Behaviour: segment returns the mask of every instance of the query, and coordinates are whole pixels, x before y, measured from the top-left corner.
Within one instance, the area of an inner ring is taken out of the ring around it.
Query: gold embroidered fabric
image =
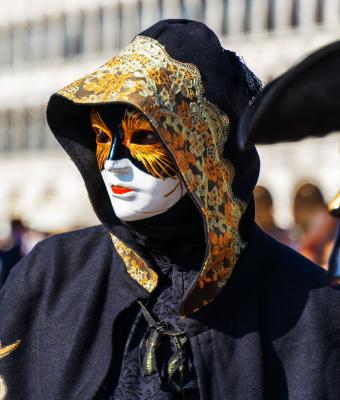
[[[91,124],[94,131],[96,135],[96,156],[99,169],[102,171],[104,167],[104,164],[107,159],[109,155],[110,150],[112,141],[112,134],[110,130],[106,125],[102,119],[99,113],[92,109],[91,114]]]
[[[1,346],[1,343],[0,346],[0,359],[7,357],[10,353],[11,353],[18,347],[21,342],[22,341],[18,340],[17,341],[9,345],[5,346]]]
[[[119,254],[127,268],[127,270],[130,276],[149,292],[151,292],[156,288],[158,281],[158,275],[150,268],[148,266],[141,257],[138,256],[138,254],[128,247],[114,235],[110,234],[113,244],[118,254]]]
[[[228,138],[229,119],[217,106],[209,102],[204,96],[204,90],[199,71],[195,65],[180,62],[171,58],[161,44],[155,40],[147,37],[137,36],[131,44],[117,56],[93,73],[82,78],[61,90],[59,94],[76,103],[90,104],[116,102],[124,102],[136,107],[147,116],[172,155],[194,201],[200,209],[206,220],[208,254],[202,267],[199,277],[182,303],[180,313],[184,316],[196,311],[214,299],[220,290],[227,282],[245,244],[241,240],[238,230],[239,221],[247,205],[235,197],[232,192],[231,186],[234,176],[234,167],[223,159],[222,153],[225,142]],[[135,262],[134,258],[125,256],[124,261],[130,274],[134,274],[134,280],[140,272],[142,278],[138,280],[148,290],[155,287],[154,278],[145,264]]]
[[[8,356],[20,345],[21,341],[22,340],[17,340],[17,341],[11,344],[4,346],[1,345],[1,342],[0,345],[0,360]],[[7,387],[6,382],[3,376],[1,374],[0,376],[0,400],[5,400],[7,395]]]
[[[6,399],[7,391],[7,386],[4,378],[1,374],[0,376],[0,400],[4,400]]]

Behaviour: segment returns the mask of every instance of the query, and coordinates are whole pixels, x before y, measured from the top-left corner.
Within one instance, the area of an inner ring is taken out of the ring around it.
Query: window
[[[8,144],[9,134],[9,124],[10,126],[9,117],[9,113],[5,110],[0,112],[0,150],[6,152],[8,151],[8,147],[9,143]]]
[[[297,27],[299,23],[299,8],[300,4],[299,0],[293,0],[292,12],[291,19],[291,26],[293,27]]]
[[[298,189],[295,196],[294,205],[294,216],[296,224],[299,226],[302,232],[306,232],[310,227],[317,217],[320,212],[326,207],[323,196],[319,188],[313,184],[309,183],[305,183]]]
[[[32,34],[31,28],[31,24],[29,23],[27,23],[24,28],[24,33],[22,38],[23,42],[24,56],[24,58],[26,62],[30,62],[31,61],[32,51],[31,47],[32,45],[31,33]]]
[[[26,149],[35,149],[43,146],[43,142],[44,126],[43,119],[43,115],[41,110],[36,108],[25,109],[25,114],[26,136]]]
[[[164,19],[164,11],[163,0],[158,0],[159,16],[160,21],[162,19]]]
[[[182,0],[180,1],[181,13],[181,17],[184,18],[202,21],[204,16],[203,15],[203,1],[201,0]],[[228,0],[224,0],[224,4],[226,1]]]
[[[25,59],[25,55],[26,51],[25,46],[25,38],[26,32],[25,25],[23,24],[19,24],[15,26],[15,29],[13,29],[13,65],[16,65],[22,63]]]
[[[11,32],[9,27],[3,26],[5,27],[0,27],[0,61],[1,65],[6,66],[10,65],[11,53],[11,42],[10,44],[11,36]]]
[[[223,13],[222,28],[222,32],[221,30],[222,35],[226,35],[229,33],[228,28],[228,8],[230,5],[230,0],[223,0]]]
[[[118,5],[117,14],[118,15],[117,22],[117,32],[118,32],[117,36],[117,40],[118,48],[120,48],[122,47],[123,39],[122,37],[123,33],[122,34],[123,27],[123,23],[122,18],[123,20],[123,14],[122,5],[119,1]],[[162,0],[158,0],[160,1]]]
[[[101,51],[109,51],[110,54],[112,54],[112,51],[117,50],[118,46],[118,36],[119,32],[118,25],[119,27],[118,12],[118,4],[113,4],[101,9],[100,13],[101,13],[102,24],[101,31]]]
[[[245,11],[243,25],[243,31],[246,32],[250,32],[251,28],[251,13],[254,12],[253,7],[254,9],[254,5],[251,0],[245,0]]]
[[[65,58],[69,58],[80,54],[83,50],[83,42],[82,38],[83,20],[81,12],[75,14],[63,15],[63,31],[64,39],[63,54]]]
[[[324,21],[324,12],[325,0],[317,0],[316,9],[315,18],[315,22],[318,23],[323,23]]]
[[[100,52],[103,48],[103,23],[104,19],[103,12],[103,8],[98,8],[100,9],[88,10],[82,14],[83,24],[83,29],[82,33],[83,39],[83,52],[89,54]]]
[[[60,58],[63,53],[63,33],[64,35],[63,28],[63,17],[55,17],[53,18],[49,18],[45,21],[46,27],[46,58],[51,59]]]
[[[43,126],[42,135],[43,133],[42,140],[42,145],[46,148],[52,149],[55,148],[60,148],[58,143],[54,135],[50,129],[47,123],[45,116],[45,109],[42,109],[41,111],[43,115]]]
[[[97,50],[98,52],[102,52],[104,48],[104,37],[103,39],[104,32],[104,28],[103,30],[104,24],[104,11],[103,7],[101,7],[98,9],[97,18]]]
[[[268,30],[271,31],[275,29],[275,6],[276,1],[274,0],[268,0],[268,4],[267,17],[266,25]]]
[[[44,59],[46,56],[46,46],[45,21],[41,20],[33,21],[30,27],[30,41],[29,45],[31,54],[32,61],[36,61]]]
[[[8,132],[9,134],[9,145],[8,147],[10,151],[14,151],[21,150],[25,148],[26,140],[26,134],[24,112],[21,110],[11,110],[9,113],[9,121],[10,123]]]
[[[7,65],[13,65],[14,44],[14,28],[15,27],[11,26],[8,28],[7,35],[7,48],[8,54]]]

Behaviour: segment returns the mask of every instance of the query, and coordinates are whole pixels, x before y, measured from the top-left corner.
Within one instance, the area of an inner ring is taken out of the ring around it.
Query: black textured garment
[[[9,273],[11,268],[19,261],[22,256],[21,253],[21,248],[20,243],[15,243],[11,248],[7,249],[0,249],[0,288],[4,283]]]
[[[199,272],[205,252],[204,230],[201,216],[189,197],[185,195],[177,204],[165,213],[143,220],[124,223],[134,237],[139,246],[139,250],[159,274],[159,284],[145,305],[155,320],[169,329],[186,334],[186,325],[179,317],[179,307],[182,299]],[[119,400],[152,399],[167,400],[175,398],[184,399],[198,398],[196,378],[192,361],[190,346],[187,342],[188,352],[186,366],[186,378],[182,389],[177,391],[168,381],[166,366],[174,352],[173,345],[167,336],[163,336],[159,347],[156,351],[157,359],[157,371],[149,376],[142,376],[142,364],[145,357],[145,342],[148,338],[148,324],[140,308],[135,318],[131,323],[121,361],[116,360],[111,367],[111,372],[106,379],[100,399]],[[119,370],[118,381],[113,377],[117,376]]]
[[[187,363],[188,369],[184,388],[178,393],[167,383],[164,372],[164,362],[168,360],[174,351],[168,338],[163,336],[161,344],[157,351],[158,368],[156,373],[149,376],[142,376],[142,350],[141,346],[148,330],[148,325],[141,310],[138,310],[136,318],[133,322],[128,334],[121,363],[117,362],[113,364],[112,375],[120,374],[118,380],[109,374],[99,398],[103,400],[169,400],[174,398],[183,399],[199,399],[196,377],[192,363],[192,355],[188,354]],[[187,255],[187,259],[181,259],[182,268],[175,264],[167,257],[154,255],[154,259],[162,273],[159,285],[155,292],[145,305],[155,318],[166,326],[178,331],[186,332],[186,324],[179,319],[178,313],[180,302],[199,270],[201,260],[194,256]]]
[[[326,272],[292,250],[270,238],[258,228],[254,228],[250,239],[227,286],[211,304],[184,320],[190,325],[190,343],[200,400],[287,400],[338,400],[340,396],[340,291],[325,284]],[[121,359],[130,327],[138,311],[137,299],[145,302],[151,296],[130,278],[120,257],[113,249],[108,232],[101,226],[51,237],[38,244],[31,253],[14,267],[0,293],[0,328],[3,347],[21,339],[19,346],[6,357],[0,360],[0,371],[6,382],[9,400],[94,400],[101,389],[113,362]],[[111,378],[118,380],[119,370]]]

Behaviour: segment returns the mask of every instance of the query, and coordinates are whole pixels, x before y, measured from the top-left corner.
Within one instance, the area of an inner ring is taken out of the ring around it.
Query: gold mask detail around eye
[[[157,178],[163,179],[167,177],[173,177],[177,174],[173,163],[159,139],[156,143],[148,144],[133,143],[141,133],[155,133],[154,129],[146,117],[139,111],[127,111],[122,121],[122,126],[124,137],[122,144],[130,150],[132,157],[140,161],[148,172],[153,176]],[[94,108],[91,112],[91,124],[93,129],[96,134],[96,157],[100,171],[104,168],[104,164],[109,155],[112,142],[112,133],[103,120],[99,113]]]
[[[159,139],[155,143],[145,144],[135,143],[138,139],[138,135],[147,132],[156,134],[154,129],[147,118],[139,111],[129,111],[125,113],[122,123],[122,127],[124,134],[124,138],[123,145],[129,148],[132,156],[143,164],[144,168],[153,176],[157,178],[164,179],[167,177],[174,177],[177,173],[173,162],[170,158],[164,146]]]
[[[99,113],[93,109],[91,112],[91,124],[93,129],[96,134],[96,155],[97,161],[100,171],[102,171],[104,167],[104,164],[107,159],[109,155],[110,150],[112,141],[112,134],[111,132],[102,119]]]

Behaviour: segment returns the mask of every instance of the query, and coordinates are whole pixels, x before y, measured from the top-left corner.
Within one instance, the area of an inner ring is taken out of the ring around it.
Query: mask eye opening
[[[111,143],[111,139],[103,130],[98,128],[94,128],[94,130],[96,134],[96,143],[99,144],[106,144]]]
[[[140,129],[133,132],[132,139],[131,137],[130,143],[142,145],[155,145],[160,144],[158,145],[162,146],[162,144],[157,134],[153,129],[151,130]]]

